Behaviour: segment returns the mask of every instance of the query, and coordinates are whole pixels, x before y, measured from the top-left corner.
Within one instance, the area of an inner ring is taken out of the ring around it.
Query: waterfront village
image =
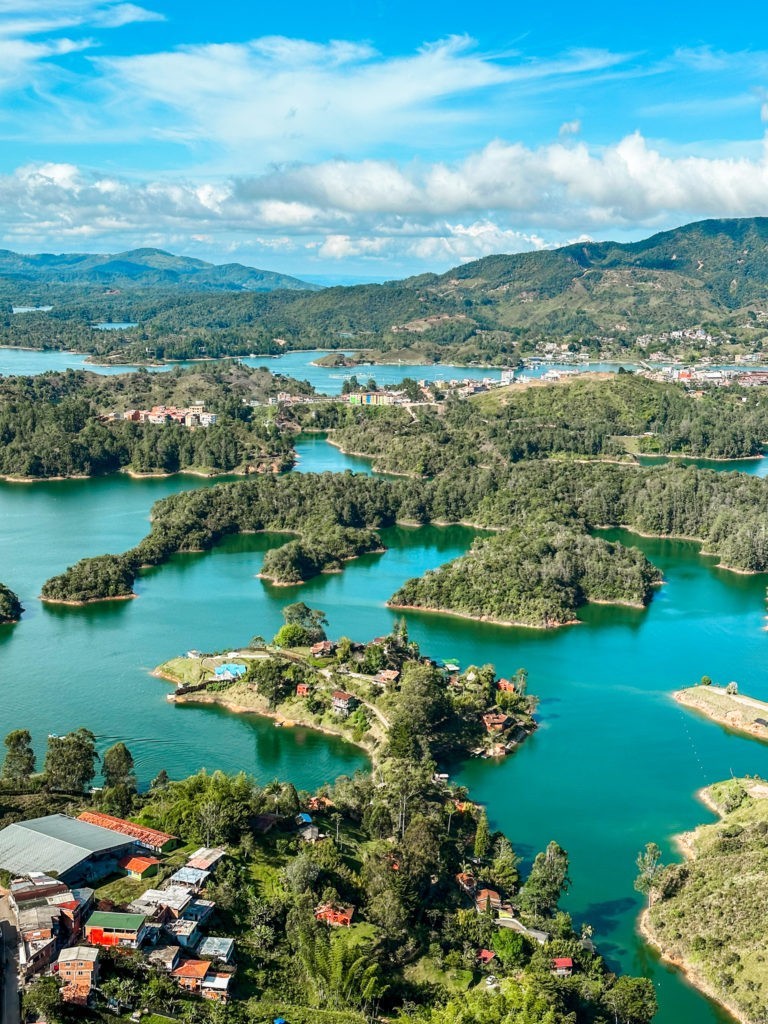
[[[58,979],[60,1000],[76,1006],[121,1010],[99,987],[103,976],[114,970],[114,956],[127,952],[172,981],[186,995],[226,1004],[232,997],[237,967],[237,937],[219,933],[217,903],[209,897],[229,851],[222,845],[197,848],[182,837],[88,808],[77,815],[58,813],[12,823],[0,832],[0,885],[4,885],[18,941],[19,984],[23,989],[42,975]],[[282,672],[283,691],[272,693],[264,711],[283,727],[300,724],[286,715],[291,714],[310,727],[328,721],[340,723],[339,733],[360,740],[371,725],[369,753],[384,745],[396,704],[399,683],[412,670],[428,670],[463,711],[466,741],[486,740],[470,752],[485,757],[507,754],[536,727],[532,717],[536,699],[527,695],[523,670],[511,679],[497,679],[491,665],[462,671],[454,658],[437,662],[421,655],[400,625],[390,636],[377,637],[367,644],[322,639],[293,649],[256,638],[248,649],[210,655],[194,650],[159,667],[154,674],[177,684],[170,701],[205,699],[242,702],[244,690],[258,697],[271,666]],[[315,795],[304,794],[289,813],[260,813],[249,824],[257,838],[274,831],[282,844],[315,846],[339,831],[333,801],[321,790]],[[463,867],[453,880],[457,901],[541,947],[551,940],[547,932],[522,922],[502,891],[482,879],[479,865]],[[467,799],[466,791],[450,786],[448,774],[436,773],[431,781],[447,813],[476,818],[484,812]],[[330,928],[351,928],[360,918],[359,908],[349,902],[322,898],[314,908],[315,921]],[[490,966],[496,955],[491,949],[476,950],[476,963],[490,986],[496,983]],[[555,957],[551,969],[555,977],[568,977],[575,966],[571,957]],[[238,710],[262,709],[246,704]]]
[[[112,414],[109,419],[123,419],[131,422],[148,423],[161,425],[172,423],[176,423],[186,427],[209,426],[214,425],[217,421],[217,414],[205,410],[205,404],[201,402],[193,402],[189,407],[179,408],[173,406],[157,405],[148,410],[132,409],[127,410],[121,414]]]

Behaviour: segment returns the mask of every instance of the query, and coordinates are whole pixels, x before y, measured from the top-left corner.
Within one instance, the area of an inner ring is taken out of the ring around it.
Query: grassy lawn
[[[260,846],[254,854],[250,867],[252,878],[257,882],[260,894],[268,898],[275,895],[279,887],[279,872],[288,859],[278,855]]]
[[[143,880],[133,879],[127,876],[118,876],[112,875],[95,890],[95,900],[109,900],[118,905],[124,905],[130,903],[158,881],[158,876]]]
[[[444,986],[451,992],[463,992],[468,990],[474,982],[474,976],[472,971],[460,969],[445,969],[439,966],[435,961],[428,957],[423,957],[416,963],[405,968],[405,974],[409,981],[422,984],[436,984]]]
[[[166,662],[158,667],[157,671],[174,678],[185,684],[194,684],[201,681],[205,674],[202,667],[205,662],[207,668],[211,662],[207,659],[192,659],[184,657],[177,657]]]

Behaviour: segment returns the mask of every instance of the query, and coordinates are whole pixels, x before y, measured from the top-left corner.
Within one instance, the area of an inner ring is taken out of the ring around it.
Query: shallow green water
[[[585,610],[583,625],[549,632],[504,628],[437,615],[408,614],[410,632],[433,656],[458,656],[463,664],[492,662],[504,673],[527,666],[532,690],[541,696],[541,729],[506,762],[471,761],[457,774],[488,807],[493,826],[505,829],[527,860],[554,837],[570,852],[573,884],[567,903],[577,921],[590,920],[602,953],[623,970],[649,974],[659,987],[659,1024],[708,1024],[727,1019],[672,972],[659,965],[633,933],[639,903],[632,889],[635,854],[651,838],[668,850],[670,836],[711,816],[693,797],[697,788],[733,773],[768,773],[768,749],[681,710],[669,698],[670,691],[707,673],[718,681],[736,679],[751,694],[767,698],[764,579],[720,572],[689,543],[647,540],[613,533],[642,548],[664,571],[666,581],[646,612],[597,606]],[[41,748],[47,734],[85,724],[98,733],[102,745],[123,737],[135,752],[143,781],[165,766],[176,777],[202,767],[248,770],[264,780],[279,775],[307,787],[365,764],[360,751],[341,741],[300,730],[275,730],[271,723],[210,708],[174,707],[165,702],[166,685],[147,674],[154,665],[191,647],[219,650],[277,630],[282,605],[298,597],[328,612],[331,633],[365,639],[389,629],[394,617],[383,603],[404,579],[458,555],[472,541],[472,532],[462,528],[396,529],[384,532],[389,551],[350,563],[343,574],[321,577],[302,588],[274,590],[256,577],[264,552],[278,537],[234,537],[207,554],[180,556],[139,579],[138,600],[82,609],[44,608],[35,598],[44,579],[83,555],[124,550],[146,533],[151,502],[170,493],[210,483],[194,478],[134,481],[122,478],[0,487],[0,577],[20,593],[28,610],[19,626],[0,630],[0,735],[15,727],[29,726]],[[312,439],[300,442],[301,468],[339,469],[350,463],[334,448]]]

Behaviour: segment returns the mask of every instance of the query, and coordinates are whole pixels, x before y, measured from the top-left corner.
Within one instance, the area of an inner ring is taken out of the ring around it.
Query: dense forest
[[[661,573],[651,565],[641,552],[557,525],[537,521],[475,543],[467,555],[407,582],[391,598],[390,605],[451,612],[498,622],[547,627],[573,622],[579,607],[590,601],[633,604],[642,607],[650,600],[653,586],[661,581]]]
[[[550,460],[520,464],[503,471],[481,470],[448,472],[433,479],[385,480],[350,474],[291,474],[281,477],[263,477],[170,496],[154,505],[151,531],[131,552],[88,560],[88,572],[76,566],[46,582],[42,592],[47,599],[98,599],[117,577],[127,593],[141,566],[162,564],[173,552],[208,549],[225,535],[247,531],[288,530],[304,536],[320,536],[330,527],[374,530],[404,520],[421,523],[471,521],[481,526],[507,530],[525,526],[535,512],[538,522],[566,526],[583,533],[601,526],[625,526],[645,534],[696,538],[727,567],[751,571],[768,571],[768,537],[764,529],[768,507],[768,481],[739,474],[725,474],[676,465],[648,468],[601,463],[563,463]],[[497,586],[495,575],[488,586]]]
[[[0,475],[28,478],[108,474],[125,468],[138,473],[155,472],[173,473],[187,469],[222,472],[249,469],[284,469],[293,464],[292,438],[276,426],[273,409],[260,408],[253,403],[263,403],[285,386],[285,379],[229,361],[185,370],[105,376],[74,370],[31,377],[0,377]],[[200,400],[219,417],[216,425],[192,430],[180,424],[157,424],[126,421],[121,416],[126,410],[163,404],[183,407]],[[312,390],[305,384],[295,384],[294,389]]]
[[[0,582],[0,625],[17,622],[24,610],[16,594],[5,585]]]
[[[323,572],[340,571],[344,562],[366,554],[384,551],[381,540],[376,531],[342,526],[328,526],[318,533],[306,533],[301,540],[292,541],[266,553],[260,575],[273,582],[285,585],[302,583]]]
[[[652,334],[652,349],[693,359],[703,354],[732,358],[740,352],[760,352],[767,341],[764,300],[768,269],[768,220],[761,218],[698,222],[634,243],[577,243],[558,250],[486,257],[439,275],[429,274],[385,284],[330,288],[315,292],[282,289],[266,292],[191,290],[185,280],[159,272],[144,286],[108,287],[109,283],[68,285],[65,271],[41,281],[18,273],[0,278],[0,344],[76,349],[131,360],[279,352],[285,347],[365,348],[416,361],[482,361],[505,365],[535,351],[537,343],[560,343],[571,354],[645,357]],[[137,323],[136,329],[102,333],[91,326],[101,321]],[[660,338],[660,334],[703,326],[705,338]],[[221,274],[232,273],[231,286],[248,287],[244,268],[214,268]],[[12,315],[13,306],[51,306],[51,310]]]
[[[449,399],[444,411],[431,407],[408,410],[397,407],[326,407],[295,411],[301,424],[331,430],[333,439],[343,450],[371,456],[378,471],[432,476],[458,466],[495,466],[556,455],[619,458],[634,454],[668,454],[718,458],[737,458],[758,455],[768,434],[768,396],[759,388],[718,388],[694,395],[677,385],[660,383],[629,372],[602,378],[574,377],[556,384],[537,384],[523,388],[515,386],[465,400]]]

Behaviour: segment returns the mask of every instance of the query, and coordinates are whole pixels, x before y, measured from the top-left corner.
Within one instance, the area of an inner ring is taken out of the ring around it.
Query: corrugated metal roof
[[[95,911],[86,922],[86,928],[93,927],[108,930],[116,930],[139,931],[146,919],[145,915],[117,912],[107,912]]]
[[[0,868],[21,875],[36,871],[55,872],[60,875],[72,869],[90,855],[128,846],[126,835],[60,814],[56,814],[9,825],[0,832]]]

